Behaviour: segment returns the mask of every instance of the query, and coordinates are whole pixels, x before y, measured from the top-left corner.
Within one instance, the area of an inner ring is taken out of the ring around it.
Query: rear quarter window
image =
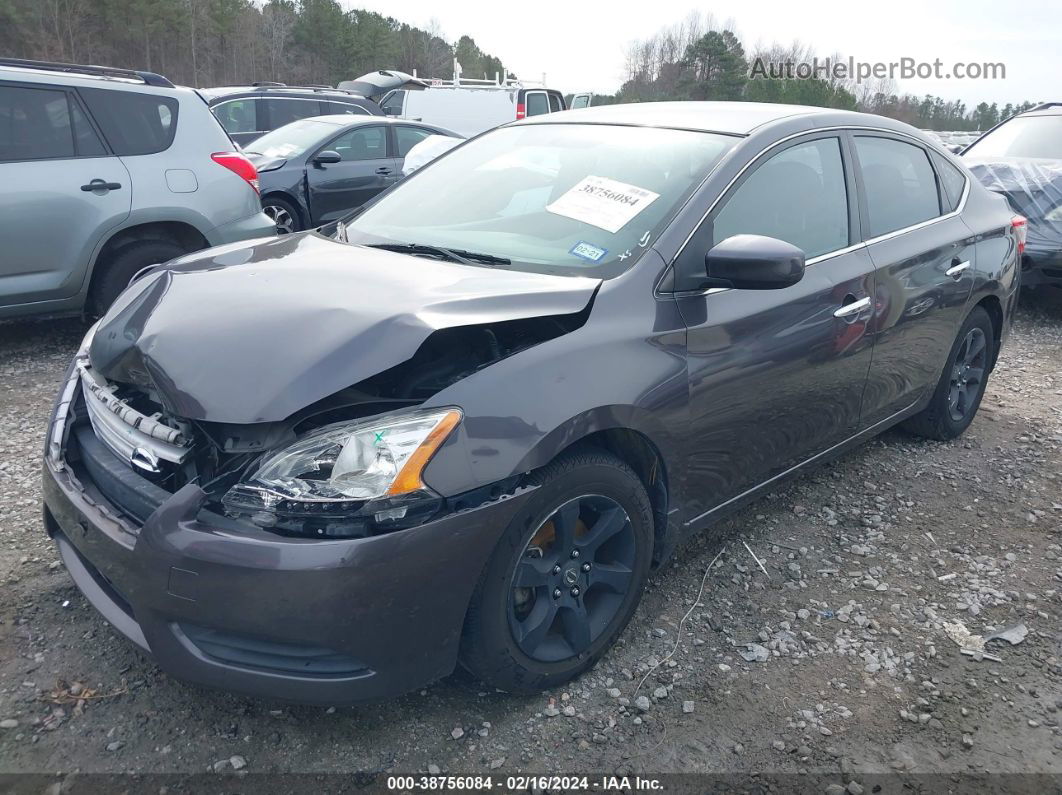
[[[92,88],[81,88],[79,92],[115,154],[121,156],[153,154],[164,151],[172,145],[175,136],[178,118],[179,102],[172,97],[130,91]]]
[[[966,177],[961,170],[941,156],[934,154],[933,158],[943,189],[942,199],[946,212],[951,212],[957,209],[966,185]]]

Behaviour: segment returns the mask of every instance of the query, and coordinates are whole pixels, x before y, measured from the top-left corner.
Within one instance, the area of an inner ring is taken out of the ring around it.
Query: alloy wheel
[[[966,335],[958,351],[952,369],[949,392],[948,408],[951,419],[957,422],[963,420],[975,406],[984,381],[987,359],[987,341],[984,331],[978,327],[973,327]]]
[[[515,643],[525,655],[539,662],[556,662],[578,656],[587,650],[609,625],[620,610],[633,578],[637,549],[635,532],[628,515],[621,505],[613,499],[599,495],[587,495],[567,501],[536,529],[515,568],[508,599],[509,624]]]
[[[276,226],[277,234],[289,234],[295,232],[295,224],[294,219],[289,211],[282,207],[275,205],[267,205],[262,208],[266,215],[272,219]]]

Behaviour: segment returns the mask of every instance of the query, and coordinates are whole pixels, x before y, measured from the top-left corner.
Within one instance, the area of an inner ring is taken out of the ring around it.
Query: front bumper
[[[310,540],[286,538],[235,523],[203,510],[203,492],[194,484],[177,491],[154,510],[140,528],[134,525],[67,467],[59,470],[46,458],[43,469],[45,527],[56,542],[67,569],[86,598],[117,629],[152,656],[163,670],[177,678],[221,689],[305,703],[337,704],[395,696],[448,674],[455,668],[463,620],[473,589],[500,533],[529,494],[528,490],[403,531],[357,540]]]

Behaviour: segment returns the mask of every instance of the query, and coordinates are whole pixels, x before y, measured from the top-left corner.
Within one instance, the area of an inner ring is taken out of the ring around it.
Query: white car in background
[[[418,121],[447,128],[470,137],[506,123],[529,117],[564,111],[566,107],[563,95],[559,91],[543,87],[531,86],[515,80],[480,80],[459,78],[455,80],[430,80],[426,90],[412,91],[402,88],[393,90],[380,99],[380,106],[386,115],[412,121]]]

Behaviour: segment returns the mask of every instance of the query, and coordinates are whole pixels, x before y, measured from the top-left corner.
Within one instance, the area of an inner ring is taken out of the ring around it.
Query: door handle
[[[87,184],[81,186],[81,190],[85,192],[118,190],[122,187],[121,183],[115,182],[107,182],[98,178],[92,180]]]
[[[385,167],[381,167],[376,170],[375,174],[382,175],[387,175],[392,173],[392,169]]]
[[[843,305],[834,312],[834,317],[839,318],[844,318],[856,315],[871,305],[871,299],[869,296],[861,299],[850,302]]]
[[[957,260],[953,260],[953,265],[945,271],[945,275],[952,277],[958,277],[969,268],[971,263],[967,261],[958,262]]]

